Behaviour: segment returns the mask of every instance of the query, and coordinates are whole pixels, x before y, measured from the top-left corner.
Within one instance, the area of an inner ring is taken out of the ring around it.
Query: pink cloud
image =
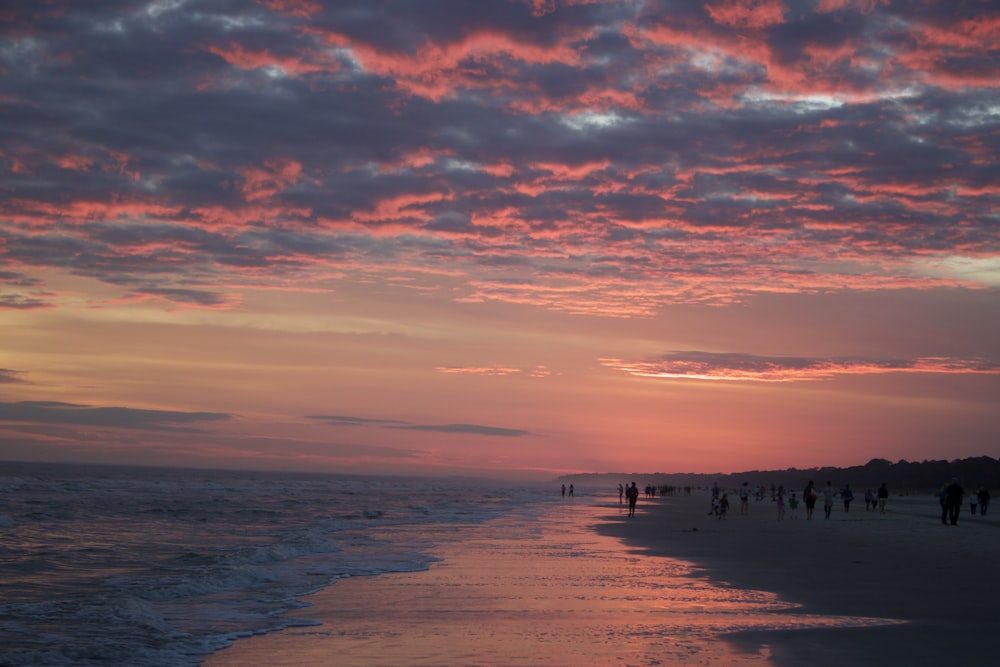
[[[715,22],[728,27],[757,29],[770,27],[784,22],[784,17],[787,7],[779,0],[724,0],[720,2],[705,4],[705,9]]]
[[[266,49],[252,50],[236,42],[232,42],[227,45],[208,45],[205,49],[223,59],[229,64],[244,70],[252,70],[270,67],[278,67],[287,74],[293,76],[299,76],[319,72],[335,72],[341,67],[336,60],[320,52],[311,53],[306,56],[279,56]]]
[[[302,163],[289,158],[276,158],[264,162],[261,167],[243,167],[236,170],[243,178],[243,183],[239,186],[247,202],[256,202],[260,200],[266,200],[294,185],[299,181],[302,173]]]
[[[398,88],[412,95],[424,97],[436,102],[455,96],[459,89],[499,89],[517,85],[512,78],[484,75],[486,66],[509,74],[515,64],[536,64],[559,63],[574,65],[580,62],[580,55],[575,49],[564,44],[544,46],[497,31],[481,30],[450,42],[435,43],[427,41],[413,53],[380,50],[335,32],[328,32],[321,34],[328,44],[350,51],[367,72],[392,78]]]
[[[10,200],[2,211],[10,219],[38,226],[45,226],[55,222],[82,223],[87,222],[150,218],[160,219],[174,217],[183,210],[183,206],[166,204],[146,200],[140,197],[124,198],[115,197],[110,201],[81,200],[65,202],[45,202],[21,199]]]
[[[423,205],[445,201],[453,199],[454,195],[447,193],[431,193],[429,194],[405,194],[384,198],[377,201],[372,209],[368,211],[355,211],[352,217],[356,220],[362,222],[373,222],[398,220],[404,218],[415,218],[428,221],[432,215],[425,211]]]
[[[437,372],[445,374],[464,375],[505,376],[523,373],[520,368],[516,368],[500,366],[477,366],[475,367],[438,367],[434,369]]]
[[[61,168],[76,171],[86,171],[90,169],[94,163],[94,159],[88,156],[77,154],[68,154],[57,158],[56,162]]]
[[[879,5],[886,6],[890,6],[890,0],[820,0],[816,8],[819,13],[829,13],[849,9],[853,9],[864,14],[870,14]]]
[[[312,0],[254,0],[259,4],[275,12],[304,18],[308,18],[321,12],[323,8],[321,4]]]
[[[769,357],[740,354],[690,352],[670,352],[658,359],[633,361],[609,358],[600,360],[601,364],[635,376],[668,379],[687,379],[724,381],[789,382],[827,380],[843,375],[862,375],[896,373],[970,374],[1000,374],[1000,364],[981,358],[966,359],[941,357],[927,357],[910,360],[890,359]]]

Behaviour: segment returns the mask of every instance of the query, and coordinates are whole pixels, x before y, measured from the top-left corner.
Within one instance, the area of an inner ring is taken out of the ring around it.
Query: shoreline
[[[741,517],[737,503],[725,522],[708,515],[708,493],[689,497],[640,499],[636,518],[628,518],[614,497],[584,494],[544,511],[541,523],[515,516],[458,530],[449,526],[428,535],[423,527],[413,529],[412,541],[432,544],[436,560],[428,570],[343,579],[304,599],[311,605],[294,613],[322,624],[245,637],[204,659],[204,667],[236,667],[246,664],[304,667],[395,665],[666,665],[814,667],[832,666],[978,664],[995,653],[993,596],[1000,579],[991,559],[1000,551],[1000,517],[961,517],[958,526],[942,526],[932,497],[891,498],[885,516],[856,507],[848,515],[838,506],[828,521],[819,507],[814,517],[777,521],[773,503],[751,501],[749,515]]]
[[[250,663],[292,667],[452,666],[525,666],[580,667],[584,665],[742,667],[767,667],[769,656],[767,649],[746,650],[735,642],[718,641],[719,629],[798,627],[802,624],[838,624],[851,619],[819,619],[776,613],[789,607],[773,595],[723,588],[690,578],[691,564],[673,558],[651,558],[630,553],[621,541],[592,529],[616,510],[605,498],[583,497],[547,506],[539,515],[513,516],[473,526],[446,527],[430,536],[421,528],[422,538],[430,538],[436,559],[427,570],[342,579],[304,599],[310,606],[295,611],[295,616],[321,623],[243,638],[204,659],[204,667],[240,667]]]
[[[699,574],[719,584],[775,593],[783,600],[800,605],[794,612],[866,617],[902,621],[906,624],[856,628],[748,631],[725,635],[726,640],[751,652],[767,646],[776,665],[788,666],[903,664],[911,665],[974,664],[997,652],[994,633],[1000,613],[996,608],[995,591],[1000,590],[1000,573],[993,562],[1000,551],[1000,522],[995,515],[971,517],[966,506],[957,526],[942,526],[936,497],[914,496],[890,498],[885,515],[856,502],[847,514],[838,501],[829,520],[824,518],[821,503],[810,521],[800,506],[797,518],[779,522],[773,501],[750,501],[748,515],[740,515],[738,499],[723,522],[708,514],[709,496],[705,494],[640,500],[637,518],[613,517],[594,526],[599,533],[620,539],[636,553],[682,559],[696,564]]]

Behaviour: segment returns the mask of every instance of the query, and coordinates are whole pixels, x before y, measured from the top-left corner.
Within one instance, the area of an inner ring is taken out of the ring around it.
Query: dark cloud
[[[506,437],[518,437],[531,434],[527,431],[516,429],[470,424],[451,424],[437,425],[415,424],[409,422],[389,419],[375,419],[344,416],[322,415],[315,415],[306,418],[324,421],[331,425],[340,426],[374,426],[384,428],[419,431],[424,431]]]
[[[331,425],[340,426],[400,426],[407,425],[409,422],[387,419],[376,419],[334,415],[309,415],[305,418],[323,421]]]
[[[24,372],[10,369],[0,368],[0,384],[9,383],[19,383],[26,381],[22,378]]]
[[[293,4],[233,1],[168,4],[55,2],[7,11],[0,65],[5,93],[1,123],[0,258],[18,288],[46,289],[36,274],[52,267],[122,287],[124,296],[151,295],[182,307],[228,308],[237,298],[200,287],[209,281],[239,284],[246,275],[359,267],[385,271],[442,266],[476,284],[507,282],[518,268],[588,284],[596,275],[617,277],[578,300],[549,284],[474,295],[583,312],[620,313],[620,294],[652,281],[665,287],[633,314],[671,303],[728,303],[759,292],[858,289],[858,262],[885,279],[867,287],[993,286],[982,274],[957,278],[912,269],[928,255],[998,256],[998,49],[993,34],[999,13],[987,3],[841,3],[829,13],[814,2],[785,2],[777,14],[730,14],[696,3],[550,3],[443,0]],[[0,296],[0,308],[45,308],[49,297],[17,291]],[[703,281],[725,265],[725,280]]]
[[[18,294],[0,294],[0,310],[4,309],[17,310],[29,310],[47,308],[53,307],[51,303],[45,300],[30,296]]]
[[[530,432],[524,430],[469,424],[445,424],[443,425],[412,425],[396,427],[407,430],[430,431],[444,433],[453,433],[508,437],[518,437],[530,435]]]
[[[841,357],[820,358],[781,356],[766,356],[737,353],[713,353],[698,351],[676,351],[654,358],[641,360],[601,359],[602,364],[636,376],[664,378],[736,381],[789,382],[828,379],[844,375],[861,375],[906,372],[950,374],[1000,374],[1000,361],[983,358],[960,358],[928,357],[912,359],[888,358]]]
[[[199,432],[199,429],[177,425],[228,420],[232,416],[224,413],[198,412],[184,412],[136,409],[123,407],[98,407],[58,402],[17,402],[13,403],[0,403],[0,422],[21,422],[47,424],[72,424],[103,427],[114,427],[181,432]]]

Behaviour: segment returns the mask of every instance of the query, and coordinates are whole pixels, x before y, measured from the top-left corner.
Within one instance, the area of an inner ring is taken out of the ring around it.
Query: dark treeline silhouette
[[[727,487],[737,487],[744,482],[754,485],[783,485],[786,489],[800,490],[810,479],[821,485],[829,481],[839,488],[848,483],[857,493],[885,483],[894,495],[905,493],[935,493],[953,477],[957,477],[968,492],[981,487],[1000,491],[1000,460],[986,456],[948,461],[944,460],[927,460],[920,462],[899,461],[894,463],[884,459],[873,459],[863,465],[841,468],[831,467],[773,470],[756,470],[733,473],[706,474],[698,473],[596,473],[561,476],[557,481],[592,487],[606,486],[610,489],[616,489],[619,482],[637,480],[641,485],[709,487],[714,483]]]

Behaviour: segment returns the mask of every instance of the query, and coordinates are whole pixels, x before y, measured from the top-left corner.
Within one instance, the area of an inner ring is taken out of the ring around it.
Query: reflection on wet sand
[[[293,631],[246,639],[204,663],[210,667],[252,663],[278,665],[583,665],[606,664],[649,665],[762,665],[771,657],[766,645],[744,652],[719,638],[722,634],[742,631],[862,626],[886,622],[874,619],[803,615],[771,593],[718,586],[694,575],[693,565],[677,560],[638,554],[623,547],[619,540],[597,534],[588,528],[608,514],[608,508],[579,501],[548,509],[540,521],[516,516],[451,533],[428,534],[423,526],[408,537],[416,544],[436,543],[433,552],[443,558],[427,571],[344,580],[310,598],[314,606],[298,614],[322,620],[323,626],[305,631]]]

